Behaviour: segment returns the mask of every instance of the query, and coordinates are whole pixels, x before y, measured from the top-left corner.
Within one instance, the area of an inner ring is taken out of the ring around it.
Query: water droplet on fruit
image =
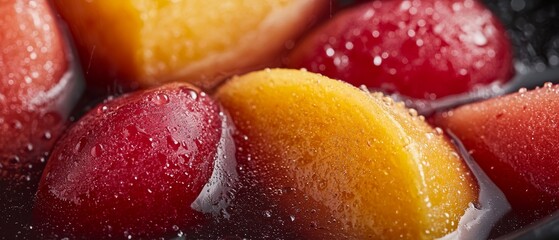
[[[107,111],[108,110],[108,106],[107,106],[103,104],[101,106],[100,104],[97,108],[97,113],[100,114],[101,114]]]
[[[168,103],[169,102],[169,98],[166,94],[162,93],[160,93],[153,97],[152,100],[153,102],[158,105],[163,105]]]
[[[46,131],[43,135],[43,137],[42,135],[43,140],[47,140],[47,141],[51,139],[52,138],[52,134],[48,131]]]
[[[380,66],[382,63],[382,58],[379,56],[375,56],[373,60],[374,65],[376,66]]]
[[[11,156],[13,157],[9,158],[9,163],[12,164],[17,164],[21,161],[20,160],[19,156]]]
[[[11,127],[14,129],[19,130],[23,128],[21,127],[23,127],[21,122],[17,120],[14,120],[12,123]]]
[[[545,82],[544,85],[545,88],[551,88],[553,85],[553,83],[551,82]]]
[[[90,152],[93,157],[100,157],[103,152],[103,146],[100,144],[98,144],[93,147],[92,147]]]
[[[33,144],[29,143],[26,145],[26,149],[24,149],[28,152],[32,152],[34,148]]]
[[[170,135],[167,138],[167,142],[170,147],[174,150],[177,151],[181,145],[181,144]]]
[[[186,94],[191,98],[194,100],[197,100],[198,98],[198,91],[194,89],[187,87],[182,87],[180,88],[181,92],[182,92]]]
[[[487,44],[488,42],[488,41],[484,34],[480,32],[477,32],[473,33],[473,40],[474,44],[475,44],[479,46],[483,46]]]
[[[75,146],[74,149],[74,153],[78,153],[81,152],[87,143],[87,139],[84,137],[82,137]]]
[[[526,93],[527,92],[527,88],[520,88],[518,91],[518,93]]]

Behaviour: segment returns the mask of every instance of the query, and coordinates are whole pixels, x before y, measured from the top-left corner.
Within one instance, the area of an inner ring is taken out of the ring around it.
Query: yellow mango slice
[[[115,81],[129,85],[149,86],[171,81],[188,81],[209,89],[227,76],[265,65],[277,58],[279,53],[288,45],[327,9],[328,1],[318,0],[120,0],[58,0],[53,2],[68,24],[77,43],[86,78],[98,81],[107,81],[105,85]]]
[[[229,112],[237,129],[236,136],[238,148],[237,156],[243,189],[239,190],[237,197],[239,204],[236,208],[251,208],[243,212],[258,211],[248,218],[254,219],[262,211],[269,217],[274,214],[283,215],[277,217],[285,229],[296,229],[295,237],[327,238],[338,237],[385,239],[403,238],[408,239],[430,239],[443,236],[456,229],[460,218],[468,207],[468,203],[476,202],[478,193],[477,183],[461,158],[445,136],[425,123],[416,113],[380,94],[362,91],[347,84],[320,75],[299,70],[267,69],[232,79],[218,90],[216,97]]]

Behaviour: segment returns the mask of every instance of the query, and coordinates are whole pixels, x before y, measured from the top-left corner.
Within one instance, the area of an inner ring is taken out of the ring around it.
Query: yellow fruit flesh
[[[302,193],[320,206],[305,206],[303,201],[286,198],[277,201],[283,206],[302,204],[302,208],[322,208],[327,210],[316,212],[310,216],[297,216],[302,226],[318,225],[320,231],[332,231],[341,236],[360,238],[384,238],[389,239],[402,237],[410,239],[441,237],[455,229],[469,202],[476,202],[477,188],[474,180],[454,149],[442,135],[438,134],[419,117],[410,115],[404,107],[385,100],[381,96],[368,94],[344,83],[314,74],[295,70],[264,70],[231,80],[218,91],[217,97],[230,113],[239,133],[247,136],[252,157],[251,163],[257,170],[256,175],[262,188],[294,188]],[[309,229],[308,236],[318,233]],[[332,217],[337,224],[332,225]]]
[[[142,86],[155,85],[169,81],[189,81],[209,88],[217,83],[215,79],[236,71],[267,63],[281,51],[285,42],[297,36],[315,16],[308,12],[319,12],[327,5],[321,0],[302,1],[290,0],[126,0],[56,0],[55,2],[63,17],[67,20],[78,43],[86,48],[85,53],[98,61],[106,61],[110,69],[117,72],[117,78],[124,78],[130,81],[136,81]],[[81,60],[90,61],[87,55]]]
[[[223,0],[172,1],[137,0],[133,1],[141,15],[143,25],[141,30],[142,48],[138,51],[136,61],[142,61],[147,75],[160,71],[171,71],[181,68],[187,63],[199,60],[209,55],[226,51],[236,46],[245,34],[258,28],[259,24],[275,9],[282,8],[292,2],[287,0],[278,1],[274,0],[263,1],[247,0]]]

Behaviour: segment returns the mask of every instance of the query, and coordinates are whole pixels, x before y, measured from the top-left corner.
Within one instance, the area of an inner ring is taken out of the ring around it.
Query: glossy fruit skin
[[[289,68],[302,68],[334,78],[346,81],[356,86],[363,85],[389,93],[397,93],[414,99],[434,99],[471,91],[475,88],[495,82],[504,82],[510,79],[513,73],[513,58],[510,43],[502,26],[489,10],[475,0],[457,0],[443,1],[427,0],[399,1],[373,1],[355,6],[336,15],[329,21],[305,37],[285,60]]]
[[[559,208],[559,161],[557,161],[559,154],[559,134],[557,127],[559,116],[559,86],[547,86],[530,92],[524,91],[477,103],[468,104],[436,116],[434,121],[443,128],[449,131],[461,140],[475,160],[503,192],[511,204],[514,214],[519,215],[520,222],[527,223],[543,217]]]
[[[65,35],[59,27],[57,19],[46,0],[7,0],[0,4],[0,146],[0,215],[3,216],[0,221],[0,232],[7,237],[15,236],[10,232],[16,233],[28,219],[34,194],[46,159],[56,140],[66,127],[68,118],[72,109],[83,90],[81,80],[73,70],[72,58]]]
[[[237,130],[235,135],[239,178],[239,185],[234,202],[229,210],[230,219],[219,222],[238,236],[247,238],[330,239],[388,239],[392,238],[429,239],[442,236],[454,230],[470,201],[477,201],[477,184],[455,150],[445,137],[429,126],[417,114],[379,94],[369,94],[342,82],[304,71],[280,69],[268,69],[247,74],[231,80],[217,91],[216,97],[230,113]]]
[[[221,131],[220,108],[209,96],[190,85],[177,83],[165,85],[154,89],[141,91],[126,95],[97,106],[71,127],[59,141],[48,162],[40,183],[34,213],[34,221],[42,234],[47,237],[62,237],[67,236],[97,238],[118,238],[124,236],[151,238],[163,237],[178,230],[187,231],[193,228],[203,220],[203,214],[190,207],[211,175]]]

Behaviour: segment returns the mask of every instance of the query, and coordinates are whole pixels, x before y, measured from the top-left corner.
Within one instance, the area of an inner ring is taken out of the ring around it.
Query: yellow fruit
[[[327,9],[328,1],[318,0],[140,0],[58,0],[53,1],[68,24],[77,43],[86,77],[93,78],[97,81],[105,81],[109,84],[114,80],[131,85],[149,86],[176,80],[192,82],[208,89],[232,74],[263,66],[277,57],[288,43],[296,38],[322,12]]]
[[[237,129],[236,137],[239,148],[237,159],[242,174],[249,175],[241,178],[241,185],[250,190],[240,190],[236,198],[241,204],[237,207],[248,206],[250,211],[278,213],[283,225],[292,221],[299,237],[339,237],[389,239],[402,237],[408,239],[429,239],[442,236],[456,229],[459,220],[471,202],[476,202],[478,193],[477,184],[462,160],[445,136],[429,126],[413,111],[378,94],[371,94],[355,88],[347,84],[305,71],[275,69],[256,72],[233,79],[220,88],[216,95],[218,99],[229,112]]]

